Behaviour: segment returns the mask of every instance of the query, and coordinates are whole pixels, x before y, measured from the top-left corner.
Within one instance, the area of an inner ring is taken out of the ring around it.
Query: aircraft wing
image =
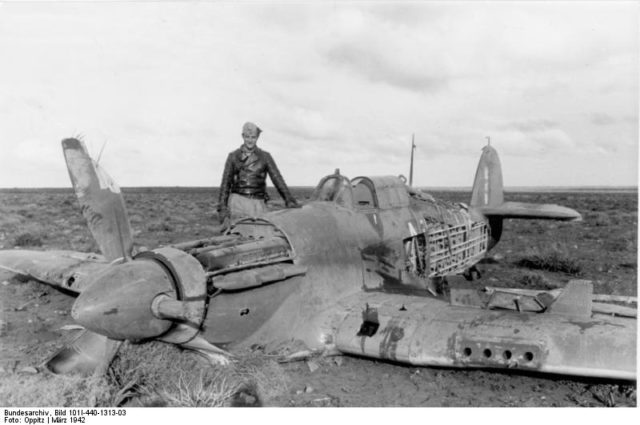
[[[2,250],[0,254],[0,271],[7,271],[11,273],[26,276],[49,284],[55,287],[79,294],[90,280],[92,276],[101,271],[109,264],[101,255],[71,251],[44,251],[22,250]]]
[[[540,204],[520,202],[504,202],[497,206],[482,206],[474,207],[486,216],[499,216],[503,218],[538,219],[550,219],[568,221],[580,221],[582,218],[578,212],[570,208],[565,207],[553,204]]]
[[[557,374],[632,380],[636,379],[636,320],[630,318],[593,315],[591,311],[591,284],[573,283],[543,312],[532,312],[501,309],[490,309],[461,305],[453,305],[440,299],[384,293],[369,293],[347,300],[347,312],[338,322],[334,342],[340,352],[407,363],[418,366],[462,367],[517,369]]]

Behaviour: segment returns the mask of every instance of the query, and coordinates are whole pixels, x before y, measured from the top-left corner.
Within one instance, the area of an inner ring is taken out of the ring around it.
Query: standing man
[[[243,125],[242,134],[244,142],[242,146],[229,154],[225,164],[220,191],[218,210],[220,222],[223,224],[231,219],[235,220],[244,216],[257,216],[266,212],[266,202],[268,198],[266,190],[266,174],[268,173],[274,185],[285,202],[287,208],[299,207],[297,201],[293,198],[272,157],[269,153],[258,148],[256,144],[262,130],[250,121]]]

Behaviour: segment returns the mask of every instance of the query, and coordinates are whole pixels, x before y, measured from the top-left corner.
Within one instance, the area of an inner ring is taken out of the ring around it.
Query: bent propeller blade
[[[70,177],[77,197],[82,208],[82,212],[88,223],[89,228],[101,251],[108,261],[112,261],[118,258],[130,257],[133,244],[132,234],[124,201],[119,188],[103,169],[89,156],[83,142],[73,138],[62,140],[62,146]]]
[[[60,350],[45,363],[46,368],[54,373],[59,374],[78,373],[82,374],[101,373],[105,371],[118,350],[122,341],[114,340],[102,335],[86,330],[85,330],[69,344]]]

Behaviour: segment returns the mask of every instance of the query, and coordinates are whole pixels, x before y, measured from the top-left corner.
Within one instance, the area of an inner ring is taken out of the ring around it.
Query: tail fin
[[[489,145],[483,148],[481,157],[478,164],[471,195],[470,206],[475,207],[495,207],[500,205],[504,202],[503,193],[503,181],[500,161],[496,150]]]
[[[496,150],[487,144],[482,150],[482,154],[477,168],[471,195],[470,206],[482,211],[482,208],[501,206],[504,202],[503,187],[503,181],[500,161]],[[490,234],[489,249],[496,245],[501,238],[503,219],[499,216],[488,217],[489,222]]]

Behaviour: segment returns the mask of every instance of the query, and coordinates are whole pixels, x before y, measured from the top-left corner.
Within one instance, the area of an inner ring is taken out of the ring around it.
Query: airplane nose
[[[157,262],[141,259],[111,266],[95,277],[95,281],[81,293],[73,305],[71,313],[73,318],[80,324],[91,331],[116,339],[139,340],[156,337],[166,332],[172,325],[172,321],[157,318],[152,312],[152,304],[154,299],[160,295],[164,294],[175,297],[173,286],[167,274]]]

